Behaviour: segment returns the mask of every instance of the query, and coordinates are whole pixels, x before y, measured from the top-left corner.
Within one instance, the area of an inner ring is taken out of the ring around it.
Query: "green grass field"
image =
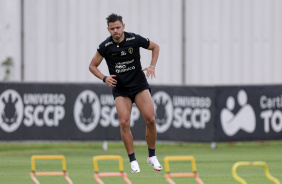
[[[147,149],[146,145],[142,144],[135,145],[135,153],[141,169],[141,173],[131,173],[128,159],[123,144],[119,142],[110,142],[108,146],[108,151],[103,151],[101,143],[63,142],[65,143],[0,143],[0,184],[32,184],[33,182],[30,178],[29,174],[31,169],[30,159],[32,155],[65,155],[67,164],[67,171],[74,184],[95,184],[96,182],[93,177],[94,170],[93,168],[92,157],[99,155],[120,155],[123,157],[124,169],[133,184],[165,184],[167,183],[164,177],[165,171],[158,172],[154,171],[152,167],[146,163],[147,155]],[[167,144],[163,143],[157,145],[157,156],[164,167],[164,156],[186,156],[191,155],[196,158],[197,171],[205,184],[234,184],[239,183],[234,180],[231,173],[231,169],[234,163],[238,161],[264,161],[268,164],[271,174],[282,182],[282,141],[272,141],[265,144],[260,144],[256,142],[235,143],[233,146],[227,143],[219,143],[216,149],[211,149],[210,144],[200,143]],[[271,184],[272,182],[266,179],[263,167],[238,167],[238,174],[244,178],[250,184]],[[36,171],[61,171],[60,161],[46,160],[38,160],[36,163]],[[188,161],[182,162],[170,162],[171,172],[191,172],[191,165]],[[99,168],[100,172],[114,172],[118,170],[118,161],[99,161]],[[63,177],[57,176],[53,177],[45,176],[37,177],[41,184],[50,184],[67,183]],[[120,176],[110,178],[102,178],[105,184],[121,184],[125,183]],[[173,180],[178,184],[191,183],[196,183],[193,178],[174,178]]]

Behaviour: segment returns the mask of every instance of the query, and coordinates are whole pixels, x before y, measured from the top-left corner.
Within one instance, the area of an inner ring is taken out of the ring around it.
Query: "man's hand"
[[[106,77],[105,81],[108,86],[112,88],[116,87],[117,81],[113,78],[117,76],[115,75],[111,75],[107,77]]]
[[[154,76],[154,79],[156,77],[155,74],[155,69],[153,67],[149,66],[150,67],[147,67],[141,70],[144,71],[146,70],[147,71],[146,76],[148,79],[151,75],[151,80]]]

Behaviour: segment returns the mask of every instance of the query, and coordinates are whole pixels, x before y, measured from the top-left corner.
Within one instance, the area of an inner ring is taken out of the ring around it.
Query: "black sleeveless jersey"
[[[135,88],[148,82],[143,71],[141,71],[142,68],[140,60],[140,47],[147,49],[150,43],[149,39],[146,39],[139,35],[132,33],[124,32],[124,40],[119,43],[114,43],[112,36],[109,37],[104,41],[100,44],[97,50],[100,55],[104,57],[108,66],[109,71],[110,75],[116,75],[117,77],[115,78],[117,81],[116,89],[121,90],[125,90]]]

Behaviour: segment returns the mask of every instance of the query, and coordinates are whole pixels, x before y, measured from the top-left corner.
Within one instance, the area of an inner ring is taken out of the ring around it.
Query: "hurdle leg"
[[[166,181],[170,184],[176,184],[169,176],[167,173],[165,176]]]
[[[96,180],[98,184],[104,184],[104,182],[100,179],[98,174],[95,173],[94,176],[95,181]]]
[[[124,172],[122,176],[124,181],[128,184],[132,184],[128,177],[127,176],[126,172],[125,174]]]
[[[64,176],[66,180],[69,184],[73,184],[72,180],[70,179],[67,173],[66,172]]]
[[[170,178],[166,178],[167,182],[170,184],[177,184]]]
[[[35,184],[40,184],[38,180],[36,178],[32,172],[30,175],[32,180],[33,180]]]
[[[196,178],[195,176],[195,180],[199,183],[197,184],[204,184],[204,183],[199,177],[198,175]]]
[[[121,173],[113,172],[111,173],[96,173],[93,175],[95,180],[100,184],[104,184],[102,180],[101,181],[100,177],[122,177],[123,179],[126,183],[127,184],[132,184],[128,177],[127,178],[127,174],[125,173]]]
[[[264,171],[266,176],[268,179],[276,184],[280,184],[280,181],[274,177],[270,174],[268,166],[265,162],[260,161],[256,161],[251,163],[253,164],[251,165],[258,166],[262,166],[264,167]]]

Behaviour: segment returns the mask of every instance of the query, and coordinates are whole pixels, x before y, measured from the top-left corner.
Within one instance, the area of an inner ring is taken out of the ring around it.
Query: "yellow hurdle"
[[[31,170],[32,172],[30,174],[31,178],[36,184],[40,184],[40,183],[36,178],[36,176],[64,176],[67,181],[69,184],[73,184],[72,180],[68,177],[68,173],[66,171],[66,160],[64,156],[62,155],[33,155],[31,158]],[[36,172],[35,169],[35,160],[55,160],[57,159],[62,160],[62,172]]]
[[[195,158],[192,156],[168,156],[164,158],[165,167],[166,175],[165,173],[165,178],[169,184],[175,184],[175,182],[170,178],[173,177],[194,177],[198,184],[204,184],[202,180],[200,179],[198,174],[197,174]],[[191,161],[192,167],[192,169],[193,173],[170,173],[169,161],[184,161],[186,160]]]
[[[276,184],[280,184],[280,181],[274,177],[270,174],[269,169],[266,163],[261,161],[256,161],[252,162],[237,162],[233,165],[232,170],[232,175],[236,181],[237,180],[239,183],[243,184],[247,184],[247,182],[245,180],[238,176],[237,172],[236,171],[239,166],[263,166],[264,168],[265,174],[267,178]]]
[[[124,181],[128,184],[132,184],[130,180],[127,178],[127,174],[124,172],[123,165],[123,161],[121,156],[115,155],[104,155],[100,156],[94,156],[93,159],[94,171],[95,171],[94,175],[94,179],[100,184],[104,184],[100,177],[123,177]],[[118,160],[119,164],[119,172],[109,172],[99,173],[98,162],[98,160]]]

